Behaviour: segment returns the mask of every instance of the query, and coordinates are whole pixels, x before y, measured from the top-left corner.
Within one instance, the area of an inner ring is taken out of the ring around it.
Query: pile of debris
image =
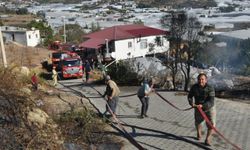
[[[212,76],[210,80],[210,81],[214,86],[216,91],[216,95],[219,97],[225,98],[236,99],[245,100],[249,100],[250,98],[250,77],[234,75],[222,74],[220,75]]]
[[[221,72],[215,67],[210,67],[206,69],[202,69],[194,67],[191,66],[190,77],[190,85],[195,84],[193,83],[197,82],[197,78],[198,74],[202,72],[206,73],[209,79],[209,83],[213,86],[215,87],[216,92],[217,96],[225,98],[249,99],[250,97],[250,77],[246,77],[237,75],[226,74],[222,72]],[[160,60],[156,58],[152,57],[146,57],[142,58],[138,58],[132,61],[132,66],[139,76],[148,77],[153,77],[156,81],[157,86],[161,88],[171,90],[173,87],[172,83],[171,70],[162,64]],[[179,84],[179,89],[182,89],[184,84],[184,79],[182,71],[180,69],[177,73],[176,82],[180,83]]]

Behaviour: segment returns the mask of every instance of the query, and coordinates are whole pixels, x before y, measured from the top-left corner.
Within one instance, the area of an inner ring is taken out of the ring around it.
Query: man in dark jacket
[[[195,124],[197,132],[197,139],[200,140],[201,140],[202,134],[202,122],[204,122],[204,120],[197,108],[197,107],[201,107],[202,109],[205,113],[212,124],[214,126],[215,126],[216,112],[214,98],[215,100],[215,92],[213,87],[208,84],[207,83],[207,78],[206,74],[202,73],[198,75],[198,83],[197,83],[192,86],[188,95],[188,100],[190,105],[194,108]],[[211,145],[211,138],[213,133],[213,129],[207,124],[207,128],[208,128],[206,137],[205,142],[206,145]],[[195,102],[193,102],[193,101],[193,96],[195,100]]]
[[[86,81],[87,83],[89,79],[89,75],[91,71],[91,67],[89,62],[87,59],[85,63],[85,67],[84,70],[85,68]]]

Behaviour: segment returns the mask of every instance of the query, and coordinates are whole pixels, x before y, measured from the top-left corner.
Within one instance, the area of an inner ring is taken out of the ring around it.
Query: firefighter
[[[31,78],[32,85],[34,90],[38,90],[38,79],[36,74],[35,72]]]
[[[57,84],[57,78],[58,74],[56,70],[56,68],[57,67],[53,66],[52,74],[53,84],[55,87]]]

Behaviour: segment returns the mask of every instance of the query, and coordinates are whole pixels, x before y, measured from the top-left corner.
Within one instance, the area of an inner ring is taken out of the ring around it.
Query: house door
[[[15,41],[15,34],[13,32],[12,37],[12,41]]]

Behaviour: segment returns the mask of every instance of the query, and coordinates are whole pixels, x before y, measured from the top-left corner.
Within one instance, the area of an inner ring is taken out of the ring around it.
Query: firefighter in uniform
[[[57,78],[58,74],[56,70],[56,67],[54,65],[52,72],[53,85],[56,86],[57,84]]]

